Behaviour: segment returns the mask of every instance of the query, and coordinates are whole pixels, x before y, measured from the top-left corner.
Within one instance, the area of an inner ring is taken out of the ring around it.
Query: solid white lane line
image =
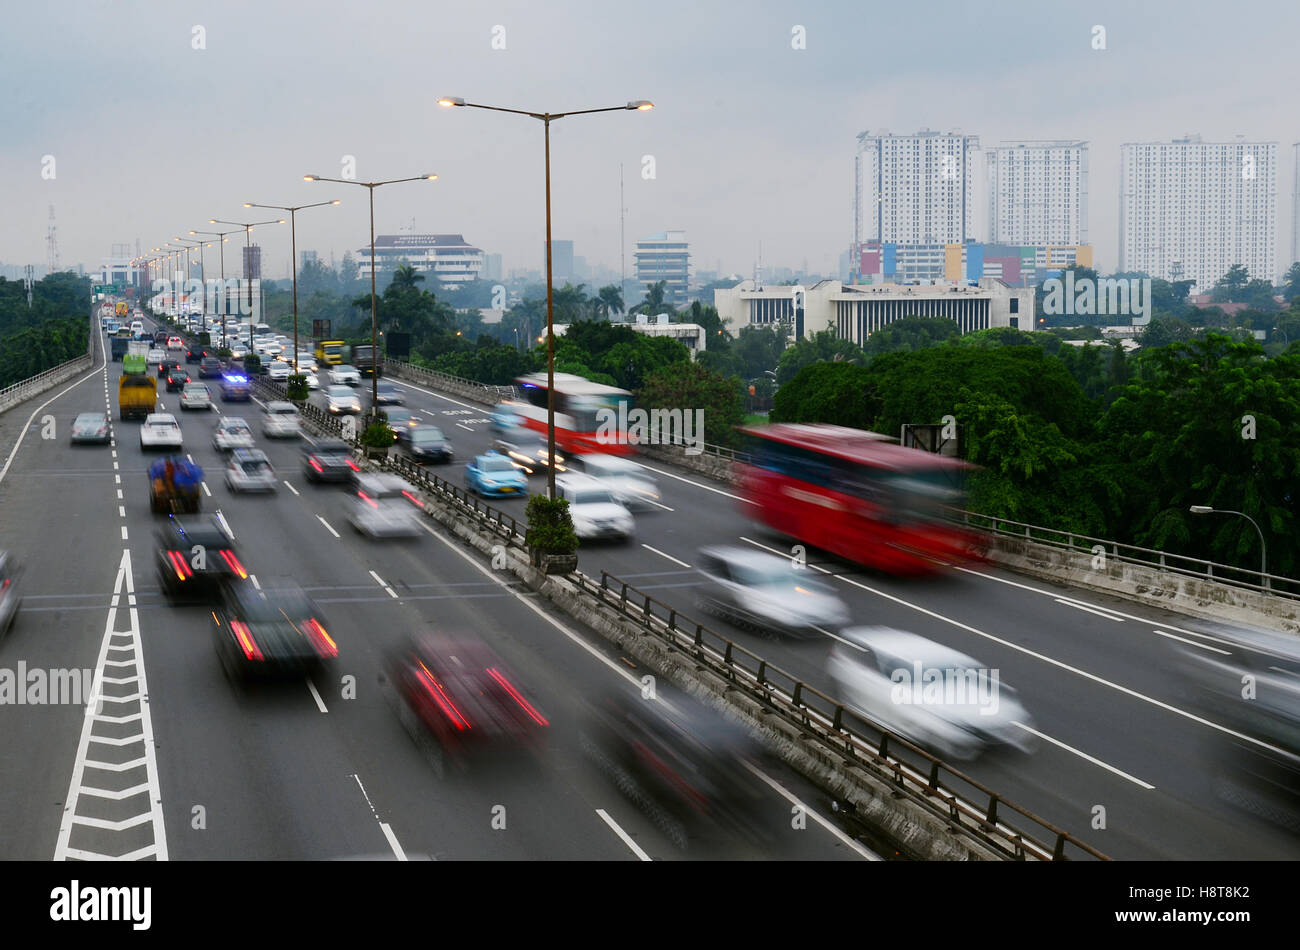
[[[943,622],[1014,650],[1187,719],[1284,756],[1289,755],[1282,749],[1126,687],[1097,675],[1045,655],[881,591],[877,590],[848,577],[831,574],[834,578]],[[786,553],[746,538],[740,539],[749,543],[782,556],[789,557]],[[814,568],[824,573],[832,573],[821,568]]]
[[[618,824],[604,809],[596,809],[596,813],[616,834],[631,851],[643,862],[648,862],[653,860]]]
[[[642,547],[685,568],[691,568],[691,565],[647,544],[642,543]]]
[[[862,858],[871,861],[882,861],[882,857],[866,848],[846,834],[833,823],[805,804],[778,782],[750,763],[745,762],[747,769],[793,805],[800,807],[809,816],[846,846],[852,849]]]
[[[1117,622],[1124,622],[1124,618],[1113,615],[1083,604],[1059,598],[1054,598],[1056,602],[1083,611]]]
[[[1123,771],[1041,732],[1016,721],[1016,726],[1085,760],[1117,775],[1147,790],[1151,790],[1156,787]]]
[[[1153,633],[1179,642],[1223,655],[1232,655],[1230,651],[1225,650],[1185,638],[1174,635],[1158,629],[1153,629]]]
[[[52,402],[69,392],[97,374],[106,371],[106,364],[102,363],[85,376],[68,386],[53,395],[34,409],[20,430],[14,446],[0,471],[0,482],[2,482],[23,442],[26,434],[37,414]]]

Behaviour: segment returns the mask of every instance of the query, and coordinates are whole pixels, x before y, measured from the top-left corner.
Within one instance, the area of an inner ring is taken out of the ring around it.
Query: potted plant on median
[[[247,375],[251,377],[260,374],[262,370],[260,356],[256,354],[248,354],[244,360],[244,368]]]
[[[370,421],[361,435],[360,441],[365,450],[367,457],[373,459],[386,458],[389,449],[396,441],[395,435],[388,423],[386,414],[380,412],[368,417]]]
[[[287,383],[287,398],[301,409],[308,398],[310,393],[305,374],[298,373],[289,376]]]
[[[526,540],[530,550],[533,565],[542,569],[545,574],[567,574],[576,570],[578,561],[577,553],[578,541],[569,511],[569,502],[565,499],[552,499],[542,495],[534,495],[528,502],[526,513],[528,526]]]

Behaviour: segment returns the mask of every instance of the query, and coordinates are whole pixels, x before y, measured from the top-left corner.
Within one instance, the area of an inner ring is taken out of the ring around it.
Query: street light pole
[[[276,210],[284,210],[290,212],[291,234],[291,260],[293,295],[294,347],[294,354],[292,364],[295,375],[300,372],[298,357],[299,348],[298,337],[298,312],[296,276],[297,259],[296,254],[296,211],[314,207],[340,204],[339,199],[300,206],[274,206],[255,203],[244,203],[245,208],[262,208]]]
[[[1204,514],[1217,513],[1241,516],[1249,521],[1258,533],[1261,545],[1261,566],[1260,570],[1262,586],[1266,590],[1270,589],[1266,566],[1266,550],[1264,534],[1255,520],[1243,512],[1223,509],[1217,509],[1210,506],[1192,505],[1189,510],[1194,514]]]
[[[547,268],[547,488],[548,498],[555,499],[555,469],[556,461],[554,414],[554,356],[552,248],[549,141],[549,126],[551,121],[573,115],[630,110],[646,111],[653,108],[653,104],[647,100],[630,101],[622,106],[570,111],[565,113],[538,113],[466,102],[462,97],[443,97],[437,100],[439,105],[446,107],[469,107],[518,114],[540,120],[544,125],[546,234]]]
[[[425,180],[432,181],[438,178],[436,174],[431,173],[423,175],[407,178],[374,182],[361,182],[329,178],[315,175],[304,175],[304,180],[309,182],[322,181],[361,186],[367,188],[369,195],[371,270],[372,338],[372,407],[371,412],[372,422],[378,419],[377,383],[380,370],[380,360],[377,343],[377,308],[376,275],[377,267],[375,243],[374,214],[374,192],[376,188],[385,185],[410,181]]]
[[[221,304],[219,310],[222,322],[221,349],[227,349],[226,319],[228,315],[228,295],[226,289],[224,273],[224,244],[228,239],[227,235],[239,232],[236,230],[221,232],[215,232],[201,231],[190,229],[189,234],[204,234],[218,237],[219,256],[220,260]]]
[[[239,226],[245,231],[246,239],[245,269],[249,256],[248,251],[251,247],[251,231],[253,227],[265,225],[286,223],[286,219],[281,219],[259,222],[237,222],[218,219],[209,219],[209,223],[221,223]],[[245,276],[249,283],[248,305],[251,312],[252,306],[251,281]]]

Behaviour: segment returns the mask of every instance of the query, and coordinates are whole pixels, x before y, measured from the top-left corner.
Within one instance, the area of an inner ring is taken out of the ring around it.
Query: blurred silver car
[[[569,462],[570,470],[584,474],[601,483],[622,504],[630,509],[654,507],[661,501],[657,483],[645,468],[632,460],[617,456],[602,454],[575,456]]]
[[[423,505],[415,488],[398,476],[382,474],[361,474],[354,479],[355,491],[349,514],[349,521],[358,532],[373,537],[415,537],[422,531],[418,514]]]
[[[828,587],[812,578],[808,569],[796,569],[788,559],[747,548],[717,546],[700,549],[697,558],[697,567],[704,581],[696,602],[706,612],[720,615],[736,623],[753,627],[763,632],[797,635],[818,635],[818,629],[833,631],[849,623],[849,612],[843,601]]]
[[[264,412],[262,429],[263,435],[269,438],[301,438],[301,432],[297,409],[291,402],[279,401],[272,401],[267,404]]]
[[[250,449],[254,447],[254,438],[251,428],[246,420],[241,417],[231,416],[223,416],[214,433],[213,442],[214,449],[220,452],[224,452],[239,449]]]
[[[971,760],[992,747],[1011,746],[1029,754],[1035,747],[1035,736],[1015,723],[1032,726],[1032,720],[1013,690],[1001,682],[1000,673],[955,650],[912,633],[881,627],[858,627],[842,631],[841,637],[850,644],[836,643],[828,661],[828,672],[835,685],[835,696],[863,717],[946,759]]]
[[[227,468],[225,479],[228,488],[232,491],[276,491],[277,486],[275,473],[266,454],[258,449],[236,449],[232,452]]]

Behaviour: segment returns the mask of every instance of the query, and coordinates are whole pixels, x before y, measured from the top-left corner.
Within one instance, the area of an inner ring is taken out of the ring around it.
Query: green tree
[[[960,336],[960,329],[954,320],[912,316],[899,319],[870,334],[862,348],[868,360],[879,354],[897,351],[911,351],[939,345],[946,341]]]
[[[637,393],[638,404],[645,409],[681,409],[686,412],[703,411],[704,440],[709,443],[727,446],[737,445],[736,427],[743,422],[744,391],[739,378],[722,376],[694,362],[687,361],[672,363],[647,375],[644,384]]]
[[[847,362],[818,362],[807,365],[790,381],[781,386],[775,395],[770,419],[774,422],[833,424],[868,430],[882,411],[883,406],[870,369]]]
[[[806,339],[796,342],[782,352],[777,367],[777,381],[780,386],[794,378],[803,367],[819,361],[864,363],[867,358],[861,347],[851,341],[838,338],[833,330],[829,328],[818,332]]]

